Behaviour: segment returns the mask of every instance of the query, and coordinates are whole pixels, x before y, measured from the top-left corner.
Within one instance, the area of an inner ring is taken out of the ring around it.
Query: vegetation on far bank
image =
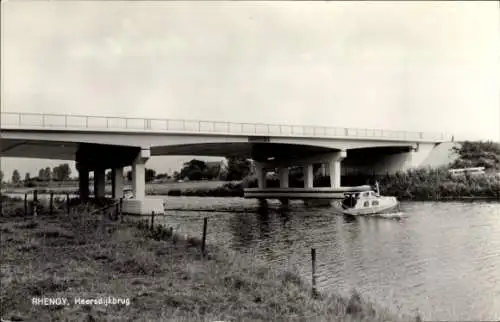
[[[310,286],[299,278],[293,269],[289,271],[273,270],[258,262],[251,256],[240,254],[209,245],[205,259],[200,256],[200,240],[196,238],[181,237],[170,229],[159,227],[152,231],[147,223],[111,221],[106,216],[90,215],[81,212],[70,215],[40,216],[34,219],[25,218],[12,211],[12,216],[0,218],[2,257],[0,300],[1,304],[0,318],[8,320],[39,321],[63,320],[68,321],[204,321],[227,320],[250,321],[401,321],[419,320],[399,317],[365,301],[357,293],[347,299],[333,294],[312,298]],[[96,298],[110,296],[129,300],[130,305],[74,305],[74,297]],[[35,306],[31,304],[32,297],[66,297],[71,303],[67,306]]]

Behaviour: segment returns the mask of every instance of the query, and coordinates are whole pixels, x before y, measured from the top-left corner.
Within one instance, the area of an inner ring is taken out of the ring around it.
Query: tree
[[[174,180],[179,180],[181,179],[181,175],[179,171],[174,171],[172,177],[173,175]]]
[[[20,182],[21,179],[19,171],[16,168],[13,172],[12,177],[12,183],[16,184]]]
[[[233,157],[228,157],[227,160],[228,161],[227,168],[226,180],[230,181],[237,180],[241,180],[250,173],[251,166],[251,162],[245,158]]]
[[[146,182],[150,182],[155,178],[156,172],[156,171],[152,169],[147,169],[146,167],[145,174],[145,180]]]
[[[155,170],[146,168],[145,173],[145,181],[148,182],[152,181],[154,178],[156,174],[156,172]],[[126,175],[128,181],[132,181],[132,171],[129,170]]]
[[[24,181],[27,182],[31,181],[30,173],[26,173],[25,176],[25,177]]]
[[[166,173],[160,173],[156,175],[155,178],[158,179],[168,179],[171,177]]]
[[[500,169],[500,144],[495,142],[487,141],[486,142],[480,141],[475,142],[471,141],[466,141],[461,143],[459,147],[454,147],[453,150],[459,157],[449,165],[453,168],[484,167],[487,170],[496,170]]]
[[[204,177],[210,180],[215,179],[220,177],[221,171],[221,166],[219,163],[216,165],[212,165],[214,164],[208,165],[207,163],[207,168],[204,173]]]
[[[4,182],[3,181],[4,175],[2,171],[0,169],[0,183]]]
[[[112,180],[112,171],[107,171],[105,177],[106,177],[106,181],[111,182]]]
[[[52,178],[52,172],[50,168],[51,167],[47,167],[43,169],[41,169],[40,168],[39,173],[38,177],[40,181],[50,181]]]
[[[204,178],[206,173],[207,167],[206,163],[203,161],[195,159],[192,159],[191,161],[184,163],[184,165],[180,172],[180,177],[183,178],[187,177],[190,180],[200,180]]]
[[[65,163],[63,164],[62,164],[53,168],[53,179],[57,181],[64,181],[69,179],[70,178],[71,170],[69,164]]]

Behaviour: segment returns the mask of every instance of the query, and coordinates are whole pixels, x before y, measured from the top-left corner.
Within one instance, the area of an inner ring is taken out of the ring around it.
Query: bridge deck
[[[214,121],[192,120],[140,118],[129,118],[105,116],[98,116],[28,113],[2,112],[0,116],[0,129],[34,129],[84,131],[96,131],[113,132],[120,131],[141,132],[182,133],[205,134],[258,136],[326,138],[367,139],[398,141],[416,141],[439,142],[450,140],[451,136],[444,133],[434,133],[375,129],[353,128],[331,127],[300,125],[270,124],[258,123],[243,123]]]

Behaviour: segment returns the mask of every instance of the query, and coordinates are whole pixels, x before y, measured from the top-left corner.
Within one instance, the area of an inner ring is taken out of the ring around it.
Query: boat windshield
[[[344,201],[343,199],[342,203],[345,208],[351,208],[355,206],[357,202],[358,196],[359,198],[359,193],[346,193],[345,196]]]

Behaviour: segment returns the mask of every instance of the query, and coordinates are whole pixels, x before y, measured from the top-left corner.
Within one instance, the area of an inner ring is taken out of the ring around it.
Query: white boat
[[[129,188],[125,188],[124,190],[123,188],[123,198],[126,199],[133,199],[134,197],[133,190]]]
[[[335,206],[339,212],[345,215],[360,216],[364,215],[369,216],[394,217],[401,217],[404,215],[400,210],[400,204],[396,197],[388,196],[380,196],[378,187],[378,183],[377,186],[376,191],[371,190],[350,192],[345,193],[345,197],[341,202],[337,202]]]

